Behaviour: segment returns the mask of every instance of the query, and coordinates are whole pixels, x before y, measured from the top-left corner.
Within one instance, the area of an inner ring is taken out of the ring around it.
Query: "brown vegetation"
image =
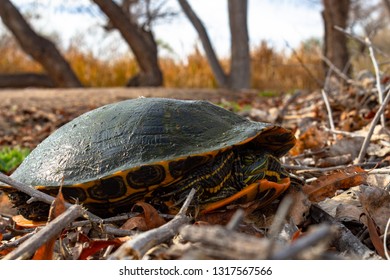
[[[275,92],[288,91],[298,88],[304,88],[310,90],[319,87],[312,75],[318,79],[323,77],[319,44],[311,43],[303,44],[297,49],[289,54],[284,51],[277,51],[265,42],[261,42],[258,46],[254,47],[251,53],[252,69],[252,76],[251,87],[263,91],[270,91]],[[63,52],[83,85],[90,87],[103,87],[124,86],[129,78],[137,73],[138,67],[134,58],[129,55],[117,56],[109,60],[101,59],[91,52],[81,52],[75,42],[68,49]],[[193,52],[184,60],[178,61],[172,58],[161,58],[160,62],[164,77],[164,86],[171,88],[183,87],[188,88],[216,88],[217,84],[207,60],[198,48],[194,48]],[[0,41],[0,52],[4,55],[0,56],[0,73],[39,72],[43,71],[41,66],[23,53],[12,39],[4,36]],[[228,69],[229,59],[221,59],[221,64]]]

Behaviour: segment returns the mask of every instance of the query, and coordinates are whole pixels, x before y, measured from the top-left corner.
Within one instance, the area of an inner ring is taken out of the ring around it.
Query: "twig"
[[[308,74],[316,83],[319,87],[323,87],[323,83],[318,79],[315,76],[312,72],[306,65],[301,58],[297,53],[295,49],[291,47],[287,41],[285,41],[286,46],[291,50],[296,58],[303,68]]]
[[[269,242],[268,238],[257,238],[248,234],[236,232],[219,225],[202,226],[202,227],[191,225],[186,225],[180,229],[180,236],[186,241],[188,241],[194,244],[189,251],[200,250],[200,254],[203,258],[208,257],[213,257],[217,259],[266,259]],[[190,258],[188,255],[183,258]]]
[[[51,204],[54,200],[55,198],[49,195],[37,190],[36,189],[21,182],[19,182],[4,174],[0,172],[0,182],[2,182],[24,193],[25,193],[39,201],[46,202],[44,203]],[[66,202],[66,207],[69,207],[73,204],[67,203]]]
[[[268,258],[272,255],[274,250],[277,237],[282,230],[286,218],[293,204],[293,200],[290,196],[286,196],[281,202],[277,210],[274,218],[269,230],[268,234],[270,241],[270,242],[267,252],[268,250]]]
[[[340,165],[328,167],[314,167],[302,165],[289,165],[283,164],[283,167],[290,170],[294,170],[298,171],[295,173],[299,174],[301,173],[320,172],[327,172],[342,169],[346,169],[344,168],[356,166],[364,168],[372,168],[378,165],[378,162],[365,162],[367,163],[352,164],[344,165]]]
[[[368,47],[370,47],[369,46],[365,40],[365,39],[362,38],[354,34],[352,34],[344,29],[338,26],[334,26],[334,30],[335,29],[341,32],[347,36],[354,39],[364,45]],[[377,47],[372,45],[373,48],[382,55],[386,57],[389,57],[387,53],[385,52],[384,52]]]
[[[53,238],[60,234],[62,230],[74,220],[79,217],[83,215],[85,211],[82,206],[78,205],[73,205],[66,210],[66,211],[50,222],[38,232],[33,236],[23,243],[16,249],[4,257],[4,260],[25,259],[29,258],[36,250]]]
[[[36,230],[32,231],[34,232],[30,232],[26,234],[19,238],[9,242],[3,243],[0,247],[0,251],[2,251],[9,248],[13,248],[18,246],[30,238],[35,234],[36,234]]]
[[[325,222],[329,223],[337,229],[337,233],[335,237],[332,241],[332,244],[341,252],[345,252],[357,256],[361,259],[382,259],[377,254],[368,248],[346,227],[341,223],[337,221],[330,215],[323,210],[317,205],[311,205],[311,216],[317,223],[321,223]]]
[[[323,129],[327,132],[334,134],[346,136],[354,138],[352,137],[363,137],[362,135],[354,132],[342,131],[334,129],[330,129],[326,127],[323,127]]]
[[[386,168],[374,169],[367,172],[370,174],[390,174],[390,167],[388,167]]]
[[[243,209],[239,208],[233,215],[230,220],[226,226],[226,229],[234,231],[232,230],[234,230],[239,226],[243,218],[245,213]]]
[[[190,218],[186,214],[188,208],[196,192],[193,188],[184,203],[179,212],[172,220],[158,228],[147,231],[140,234],[133,239],[126,242],[119,247],[109,258],[113,260],[118,259],[123,259],[132,257],[136,259],[141,259],[146,252],[151,248],[156,245],[161,243],[171,238],[179,232],[179,228],[185,224],[189,222]]]
[[[37,201],[40,201],[45,203],[50,204],[54,201],[55,198],[28,185],[21,182],[19,182],[4,174],[0,172],[0,182],[2,182],[16,189],[17,190],[27,194],[33,198]],[[103,219],[87,211],[85,211],[85,213],[90,219],[94,221],[99,222]],[[68,208],[74,204],[68,203],[70,202],[65,202],[65,207]]]
[[[383,102],[383,93],[381,83],[380,72],[378,64],[376,59],[375,56],[372,44],[369,38],[367,36],[365,39],[366,44],[367,43],[371,60],[374,68],[376,80],[376,87],[378,92],[378,96],[379,104],[381,105]],[[384,114],[381,114],[381,123],[384,128],[385,126],[385,119]]]
[[[335,128],[332,113],[331,107],[329,102],[328,97],[324,89],[321,90],[321,91],[323,99],[324,99],[325,104],[328,114],[330,128],[331,130],[335,130]]]
[[[323,242],[329,240],[335,232],[333,228],[326,224],[321,224],[315,231],[311,233],[306,236],[300,238],[291,245],[284,249],[272,255],[270,259],[275,260],[280,260],[295,259],[298,255],[320,242]]]
[[[390,89],[387,89],[386,97],[385,98],[383,102],[380,106],[373,119],[371,122],[369,130],[366,137],[365,138],[358,156],[356,163],[360,163],[362,162],[364,158],[372,136],[374,131],[375,127],[384,111],[387,105],[390,100]]]
[[[113,226],[104,225],[103,227],[104,229],[104,233],[109,234],[111,234],[117,236],[133,236],[138,233],[137,231],[133,230],[122,229],[113,227]]]
[[[359,84],[357,82],[352,79],[351,79],[346,75],[339,69],[326,57],[322,55],[321,54],[321,59],[326,63],[330,70],[337,74],[339,77],[349,84],[355,85]]]

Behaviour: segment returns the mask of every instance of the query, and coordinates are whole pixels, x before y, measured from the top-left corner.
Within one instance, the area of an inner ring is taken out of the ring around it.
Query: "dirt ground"
[[[65,89],[37,89],[24,89],[20,90],[6,89],[0,90],[0,109],[10,105],[27,107],[28,106],[37,106],[45,108],[67,108],[78,107],[82,108],[87,107],[97,107],[106,104],[126,99],[142,97],[160,97],[184,99],[201,99],[215,101],[233,94],[223,90],[201,89],[177,89],[155,88],[87,88]]]
[[[54,130],[69,121],[86,112],[106,104],[128,99],[142,97],[159,97],[185,99],[200,99],[218,103],[222,100],[227,99],[235,99],[255,94],[250,92],[240,95],[221,90],[199,89],[177,89],[155,88],[88,88],[66,89],[43,89],[32,88],[28,89],[6,89],[0,90],[0,146],[22,146],[33,148],[50,134]]]

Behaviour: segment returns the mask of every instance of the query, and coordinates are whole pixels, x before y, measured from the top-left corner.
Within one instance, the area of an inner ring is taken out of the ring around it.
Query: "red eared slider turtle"
[[[105,217],[129,211],[135,202],[145,200],[164,210],[178,206],[185,198],[192,187],[198,191],[193,204],[204,212],[215,210],[233,202],[242,202],[259,198],[266,204],[281,194],[289,187],[290,179],[277,158],[283,155],[295,144],[295,138],[287,129],[269,124],[250,121],[238,115],[205,101],[190,101],[156,98],[140,98],[107,105],[86,113],[61,127],[34,149],[11,177],[51,195],[56,195],[61,184],[63,194],[66,200],[83,204],[87,209],[96,214]],[[11,199],[22,215],[33,220],[47,219],[48,206],[42,202],[25,203],[29,196],[6,188]]]

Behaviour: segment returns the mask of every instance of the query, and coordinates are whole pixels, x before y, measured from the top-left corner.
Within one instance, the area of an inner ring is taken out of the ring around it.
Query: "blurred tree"
[[[231,39],[231,67],[229,77],[229,86],[234,89],[250,88],[250,66],[249,43],[249,38],[247,24],[247,0],[228,0],[228,8]]]
[[[350,5],[349,24],[350,28],[353,29],[357,27],[356,29],[361,30],[363,36],[368,36],[372,38],[380,31],[387,28],[389,25],[389,15],[386,6],[387,2],[390,6],[390,0],[374,1],[352,0]]]
[[[151,22],[162,14],[152,10],[150,0],[140,1],[145,4],[146,9],[142,18],[140,15],[139,10],[135,9],[136,5],[140,0],[123,0],[120,7],[115,1],[97,0],[93,0],[105,14],[106,14],[110,21],[105,28],[109,30],[113,28],[117,29],[121,34],[124,39],[131,48],[140,68],[140,72],[128,81],[127,86],[161,86],[163,83],[163,76],[159,65],[157,44],[151,29]]]
[[[30,55],[43,66],[47,74],[43,75],[39,74],[28,74],[24,73],[19,75],[5,75],[0,78],[0,86],[7,87],[36,86],[43,86],[45,87],[54,85],[60,87],[81,87],[82,85],[74,73],[67,61],[65,60],[56,47],[51,41],[37,34],[26,21],[14,5],[8,0],[0,0],[0,16],[3,22],[13,34],[24,51]]]
[[[206,29],[203,24],[190,5],[187,0],[178,0],[179,3],[183,11],[190,21],[198,33],[206,55],[219,87],[235,89],[242,89],[250,87],[250,67],[249,44],[249,39],[247,25],[247,0],[228,0],[228,4],[229,20],[231,36],[231,65],[229,74],[225,73],[217,57]]]
[[[350,0],[322,0],[323,6],[323,10],[322,14],[324,23],[324,56],[336,67],[340,70],[347,74],[350,74],[352,70],[349,63],[349,54],[347,46],[347,39],[345,35],[341,32],[335,29],[334,26],[337,26],[344,29],[347,27],[348,21],[348,16],[350,8]],[[326,74],[329,68],[327,64],[324,64],[325,70]]]
[[[383,0],[383,3],[386,9],[389,16],[390,16],[390,0]]]

